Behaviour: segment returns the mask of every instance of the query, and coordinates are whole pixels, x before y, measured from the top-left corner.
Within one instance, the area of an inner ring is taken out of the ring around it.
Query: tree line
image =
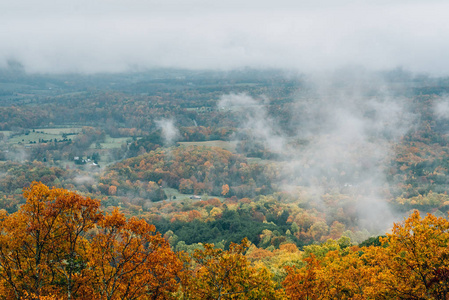
[[[0,212],[0,299],[228,299],[447,299],[449,284],[449,221],[445,218],[428,215],[423,218],[416,211],[403,222],[394,224],[392,231],[384,237],[369,240],[358,246],[352,246],[348,237],[303,247],[302,251],[287,242],[282,244],[279,250],[263,250],[253,245],[244,237],[240,243],[231,243],[227,249],[218,248],[211,244],[204,244],[192,251],[174,251],[167,240],[151,225],[142,219],[134,217],[128,219],[117,209],[102,212],[100,201],[79,195],[67,190],[48,187],[41,183],[35,182],[23,192],[27,202],[15,213]]]

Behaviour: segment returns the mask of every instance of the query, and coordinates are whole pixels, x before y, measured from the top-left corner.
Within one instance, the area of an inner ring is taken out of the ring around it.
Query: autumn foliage
[[[449,220],[429,214],[423,219],[417,211],[401,223],[394,224],[392,231],[380,240],[380,244],[361,247],[351,245],[349,238],[343,237],[338,240],[329,240],[323,244],[304,246],[302,252],[292,243],[282,243],[277,250],[259,249],[245,238],[239,243],[231,243],[227,251],[210,244],[200,244],[193,252],[174,252],[166,239],[144,220],[133,217],[128,219],[117,209],[105,214],[100,208],[100,202],[63,189],[49,188],[41,183],[35,182],[23,192],[27,202],[15,213],[0,212],[0,299],[198,299],[449,299]]]
[[[40,183],[33,183],[31,187],[24,192],[27,201],[18,212],[10,215],[3,212],[1,216],[0,255],[1,296],[5,299],[49,299],[44,297],[63,299],[166,299],[168,294],[178,289],[177,277],[183,265],[171,250],[168,242],[155,232],[155,227],[135,218],[127,219],[117,210],[105,215],[100,210],[99,200],[90,199],[62,189],[51,189]]]
[[[322,257],[318,257],[313,254],[305,259],[306,265],[302,268],[288,268],[288,274],[283,283],[286,293],[290,299],[449,299],[449,231],[449,221],[444,218],[438,218],[432,215],[428,215],[422,219],[416,210],[409,218],[402,223],[395,224],[391,233],[381,240],[383,246],[357,247],[338,248],[328,252]]]
[[[248,248],[249,244],[247,239],[244,239],[241,244],[236,244],[232,243],[228,251],[214,248],[213,245],[208,244],[204,245],[204,249],[195,251],[192,258],[192,267],[187,274],[189,276],[183,285],[184,295],[187,299],[276,299],[282,299],[282,293],[277,290],[269,272],[264,268],[256,268],[252,266],[244,254]]]
[[[117,208],[107,215],[100,210],[100,202],[63,189],[49,188],[41,183],[35,182],[23,192],[27,202],[15,214],[8,214],[2,210],[0,216],[0,299],[181,299],[276,299],[278,293],[267,269],[252,267],[244,254],[248,246],[248,241],[244,240],[241,244],[232,244],[228,251],[214,248],[212,244],[205,244],[203,250],[199,250],[191,257],[181,252],[177,253],[173,252],[168,241],[157,232],[155,227],[143,220],[134,217],[127,219]]]

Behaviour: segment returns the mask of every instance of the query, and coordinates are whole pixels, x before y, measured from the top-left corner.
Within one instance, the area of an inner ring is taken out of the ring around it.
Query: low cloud
[[[360,225],[371,230],[384,230],[393,220],[393,216],[388,207],[384,191],[388,184],[385,177],[385,168],[393,157],[392,145],[413,127],[416,116],[407,109],[408,99],[392,96],[387,85],[374,75],[366,75],[365,80],[343,82],[341,72],[337,76],[317,77],[309,81],[308,93],[300,93],[290,108],[292,133],[286,134],[280,130],[276,118],[269,115],[267,105],[245,94],[233,94],[222,96],[218,107],[224,107],[241,116],[241,130],[249,133],[269,150],[279,154],[281,169],[279,186],[284,190],[296,190],[297,185],[312,191],[316,205],[325,205],[319,198],[326,193],[350,193],[357,201],[357,210]],[[344,74],[350,78],[354,75]]]
[[[178,129],[175,125],[174,120],[168,119],[157,120],[156,123],[157,127],[161,129],[164,140],[165,145],[168,146],[172,145],[180,136],[180,133]]]
[[[113,72],[144,69],[154,67],[170,67],[199,69],[210,68],[232,69],[246,66],[255,67],[294,68],[303,71],[329,70],[344,65],[353,64],[375,69],[388,69],[401,65],[413,71],[449,74],[449,31],[446,13],[449,9],[447,1],[337,1],[255,1],[181,1],[177,0],[157,1],[132,0],[126,4],[122,1],[92,1],[82,0],[74,2],[47,0],[37,2],[5,0],[0,3],[0,36],[0,66],[6,66],[7,60],[14,59],[21,62],[28,72]]]
[[[265,106],[267,99],[261,99],[257,100],[246,94],[242,93],[240,94],[235,94],[223,95],[218,102],[218,106],[222,109],[228,109],[231,111],[238,111],[243,114],[242,127],[253,137],[258,141],[263,143],[271,152],[280,153],[284,153],[285,139],[282,135],[278,126],[273,118],[269,117]]]
[[[88,184],[92,185],[97,183],[97,180],[91,176],[87,175],[79,175],[73,178],[74,182],[78,185]]]
[[[441,97],[443,98],[438,99],[434,105],[434,114],[440,119],[449,119],[449,97],[447,96]]]

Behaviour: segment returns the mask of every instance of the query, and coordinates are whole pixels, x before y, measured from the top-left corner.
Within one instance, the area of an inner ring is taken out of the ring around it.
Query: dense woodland
[[[0,274],[2,294],[7,299],[235,299],[447,299],[447,215],[449,211],[449,131],[448,79],[412,74],[400,69],[375,74],[388,88],[388,94],[372,83],[357,82],[360,71],[339,71],[325,90],[305,75],[275,70],[202,71],[162,70],[125,74],[65,75],[26,74],[19,68],[0,70],[0,197],[1,221]],[[373,218],[390,216],[377,224]],[[369,220],[367,211],[375,216]]]
[[[144,220],[134,217],[128,219],[117,209],[107,212],[102,211],[100,201],[84,197],[63,189],[50,189],[43,184],[34,182],[23,194],[27,201],[16,213],[9,214],[2,210],[0,224],[2,231],[0,246],[0,286],[2,299],[256,299],[447,299],[449,281],[448,276],[448,237],[449,221],[442,217],[438,218],[430,214],[423,219],[417,210],[404,222],[395,224],[391,232],[384,237],[372,238],[357,246],[353,246],[348,236],[336,240],[330,239],[324,243],[306,246],[300,251],[295,244],[285,240],[281,242],[278,249],[266,249],[256,246],[245,238],[239,243],[231,243],[226,251],[212,244],[200,244],[194,249],[173,249],[169,242],[174,236],[158,234],[155,227]],[[268,230],[263,230],[264,240]]]

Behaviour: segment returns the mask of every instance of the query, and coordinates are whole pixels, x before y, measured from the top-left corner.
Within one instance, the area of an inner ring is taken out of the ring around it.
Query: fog
[[[283,177],[278,182],[280,189],[287,190],[297,186],[304,186],[315,192],[317,205],[321,205],[320,196],[331,191],[350,192],[358,198],[357,210],[361,220],[378,228],[391,223],[392,215],[388,210],[383,189],[387,184],[384,174],[384,162],[392,158],[391,144],[416,124],[415,116],[407,110],[407,100],[396,97],[387,84],[366,69],[377,71],[403,67],[407,70],[439,76],[449,76],[449,23],[447,19],[449,3],[441,0],[357,1],[310,0],[306,1],[281,0],[276,2],[267,0],[225,1],[195,0],[132,0],[128,1],[108,0],[53,0],[31,1],[2,0],[0,4],[0,67],[7,67],[10,61],[19,62],[28,73],[85,73],[139,71],[157,67],[228,70],[242,67],[288,69],[307,74],[309,94],[299,94],[290,111],[292,133],[283,131],[279,121],[271,117],[267,109],[270,99],[265,98],[255,99],[245,94],[222,95],[219,106],[236,113],[246,112],[240,126],[268,149],[281,157]],[[173,120],[161,120],[157,122],[168,146],[179,136]],[[449,118],[449,101],[445,98],[434,108],[440,118]],[[332,71],[346,66],[359,66],[348,72]],[[90,177],[79,177],[78,183],[90,182]],[[19,152],[16,159],[26,159]]]
[[[394,216],[387,205],[389,184],[386,179],[386,167],[394,157],[393,146],[401,137],[415,126],[418,117],[408,110],[408,99],[394,96],[389,86],[373,73],[346,70],[345,73],[339,72],[315,77],[308,82],[308,92],[299,93],[290,111],[294,130],[288,134],[279,129],[279,121],[269,116],[267,99],[255,99],[245,94],[235,94],[223,95],[218,105],[241,117],[240,122],[241,131],[251,136],[268,150],[277,154],[281,167],[278,185],[281,190],[293,192],[300,190],[306,191],[310,200],[323,209],[331,209],[321,200],[324,194],[348,194],[356,200],[356,209],[360,226],[380,233],[402,217]]]
[[[305,72],[334,69],[346,65],[359,65],[373,69],[388,69],[402,66],[414,72],[425,72],[440,75],[449,73],[449,24],[446,17],[449,5],[446,1],[332,1],[328,0],[310,1],[262,1],[248,0],[244,1],[168,0],[133,0],[125,2],[116,0],[78,1],[57,0],[29,1],[3,0],[0,4],[0,66],[6,66],[8,60],[20,61],[28,72],[81,72],[85,73],[131,71],[157,67],[228,69],[243,67],[293,68]]]
[[[449,97],[447,96],[445,96],[437,100],[434,106],[434,114],[440,119],[449,119]]]
[[[241,120],[242,122],[241,126],[243,130],[249,130],[251,135],[259,142],[262,142],[269,151],[277,153],[282,153],[284,150],[286,141],[276,123],[276,121],[269,117],[264,103],[267,99],[262,99],[259,101],[245,94],[231,94],[227,95],[223,95],[218,103],[218,107],[233,110],[237,110],[240,112],[246,112],[245,117]]]
[[[160,119],[162,120],[157,120],[156,123],[157,127],[161,129],[162,136],[164,140],[164,145],[167,146],[171,146],[176,140],[176,139],[180,137],[180,135],[179,131],[175,125],[174,120],[168,119]]]

